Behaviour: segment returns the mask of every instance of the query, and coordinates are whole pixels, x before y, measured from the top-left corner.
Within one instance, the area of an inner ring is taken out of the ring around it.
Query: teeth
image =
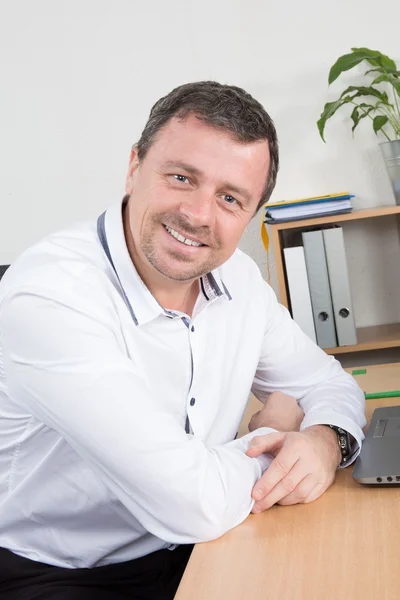
[[[188,238],[186,238],[168,226],[164,225],[165,229],[176,239],[181,242],[189,246],[193,246],[198,247],[204,245],[199,242],[194,241]]]

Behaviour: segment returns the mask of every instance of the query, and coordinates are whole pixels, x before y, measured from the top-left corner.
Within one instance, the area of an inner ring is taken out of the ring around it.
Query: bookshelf
[[[275,256],[276,269],[280,294],[280,302],[289,309],[289,298],[284,263],[283,250],[285,246],[285,233],[290,232],[301,232],[310,227],[332,224],[343,224],[350,221],[392,216],[396,219],[400,212],[400,206],[392,206],[355,210],[350,213],[339,215],[332,215],[268,225]],[[329,354],[340,354],[379,349],[400,347],[400,322],[388,324],[357,328],[357,345],[341,346],[323,349]]]

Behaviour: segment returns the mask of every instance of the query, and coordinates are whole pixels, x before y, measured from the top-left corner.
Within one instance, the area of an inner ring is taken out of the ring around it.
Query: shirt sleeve
[[[149,391],[145,380],[124,349],[114,311],[108,313],[66,290],[46,292],[33,288],[14,291],[3,300],[0,311],[0,332],[4,354],[4,366],[7,389],[10,398],[47,426],[58,431],[148,532],[171,543],[195,543],[215,539],[244,520],[252,509],[251,489],[269,463],[268,456],[258,460],[245,455],[251,437],[274,431],[267,428],[261,428],[242,438],[220,446],[208,447],[198,438],[187,434],[177,421]]]
[[[319,424],[329,424],[338,426],[349,432],[355,440],[351,458],[347,464],[351,464],[359,454],[361,443],[364,437],[362,429],[366,425],[365,412],[365,397],[354,378],[344,371],[335,357],[329,356],[308,337],[292,319],[287,309],[278,303],[273,290],[264,281],[267,318],[264,337],[260,353],[260,359],[253,383],[252,391],[261,400],[274,391],[280,391],[295,397],[305,414],[300,430]]]

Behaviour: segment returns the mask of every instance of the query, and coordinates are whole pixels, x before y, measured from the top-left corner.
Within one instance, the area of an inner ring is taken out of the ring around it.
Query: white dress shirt
[[[306,415],[301,428],[317,424],[333,424],[348,430],[360,446],[364,421],[364,394],[334,358],[326,355],[296,325],[265,282],[253,261],[238,250],[222,267],[203,277],[192,317],[161,308],[137,274],[126,248],[120,203],[110,208],[99,222],[84,223],[48,237],[24,253],[6,273],[0,286],[0,545],[20,555],[54,565],[69,567],[89,567],[125,561],[177,544],[212,540],[243,521],[252,509],[251,489],[269,463],[267,456],[255,460],[244,455],[252,436],[272,431],[264,428],[235,441],[250,389],[261,399],[276,389],[295,396]]]

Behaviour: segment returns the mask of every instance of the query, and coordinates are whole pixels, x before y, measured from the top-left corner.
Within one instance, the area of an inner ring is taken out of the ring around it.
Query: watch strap
[[[351,436],[347,431],[340,427],[333,425],[328,426],[335,431],[336,431],[338,439],[338,443],[342,458],[341,462],[339,466],[345,466],[351,456]]]

